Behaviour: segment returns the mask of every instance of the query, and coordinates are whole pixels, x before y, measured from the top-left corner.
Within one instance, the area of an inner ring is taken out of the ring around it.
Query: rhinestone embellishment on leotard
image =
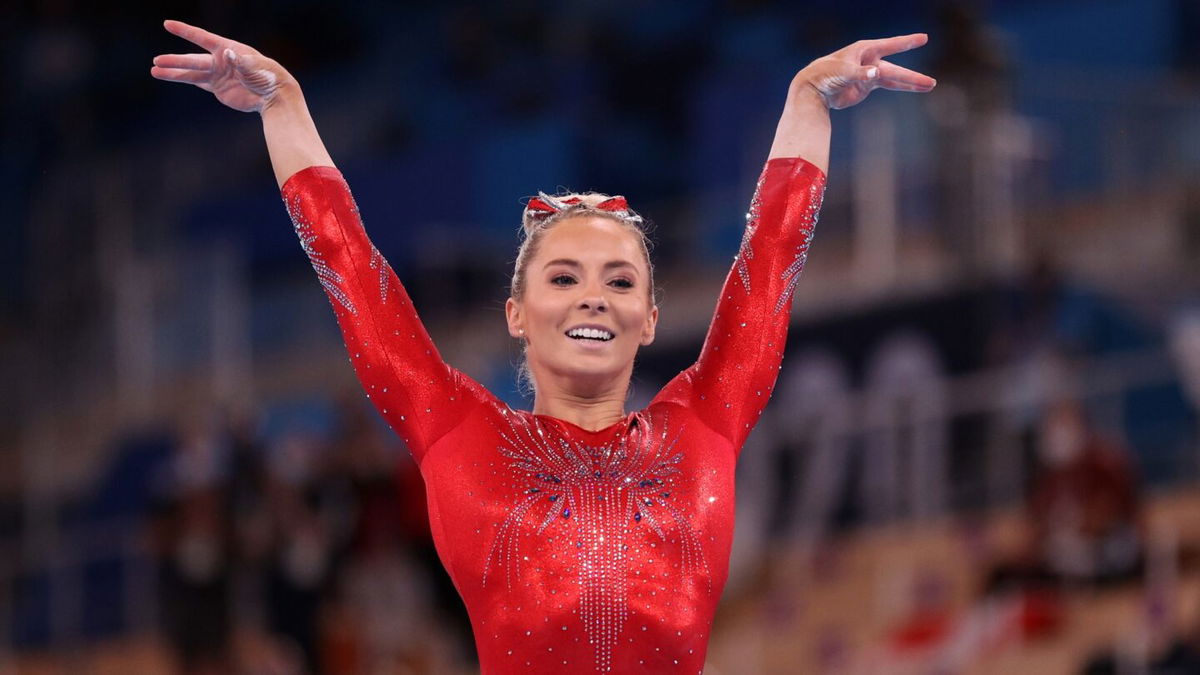
[[[744,231],[743,236],[736,259],[736,269],[747,293],[750,293],[750,278],[748,261],[754,258],[753,250],[751,247],[751,240],[757,228],[757,221],[755,220],[748,223]]]
[[[823,200],[825,185],[823,181],[814,181],[809,188],[810,194],[806,204],[805,211],[800,220],[800,229],[801,239],[795,250],[795,255],[793,260],[785,270],[781,273],[780,278],[785,284],[776,303],[775,312],[779,312],[786,306],[794,294],[806,262],[809,249]]]
[[[499,528],[485,566],[483,582],[486,586],[493,567],[500,567],[509,589],[521,579],[521,538],[547,535],[549,530],[572,523],[570,542],[560,537],[569,553],[577,557],[580,594],[579,615],[594,652],[597,672],[612,670],[612,652],[629,614],[629,549],[635,528],[648,527],[662,542],[668,542],[668,530],[677,534],[684,573],[707,569],[698,539],[687,518],[670,498],[682,474],[678,466],[684,455],[675,449],[681,429],[669,440],[665,420],[657,436],[645,417],[638,416],[638,430],[620,435],[608,444],[594,446],[545,433],[540,424],[518,415],[506,414],[507,427],[498,429],[503,443],[497,450],[509,460],[522,491]]]
[[[751,285],[748,261],[754,259],[754,253],[751,247],[751,241],[757,229],[761,205],[760,193],[765,177],[765,170],[760,176],[756,185],[746,217],[747,223],[736,259],[735,267],[746,292],[750,293]]]
[[[319,281],[330,297],[352,314],[357,315],[357,311],[353,302],[340,286],[344,281],[341,275],[326,262],[321,254],[313,247],[313,243],[318,239],[313,230],[312,224],[308,222],[301,207],[299,194],[285,200],[285,205],[303,250],[307,255],[318,277]]]
[[[389,287],[389,275],[390,269],[386,260],[372,243],[369,265],[372,270],[377,270],[378,274],[378,283],[381,303],[386,305]]]

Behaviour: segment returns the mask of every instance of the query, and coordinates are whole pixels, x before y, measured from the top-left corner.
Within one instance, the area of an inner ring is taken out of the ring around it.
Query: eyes
[[[555,286],[566,287],[573,285],[578,282],[574,277],[568,274],[558,274],[551,278],[550,283]],[[634,288],[634,283],[629,279],[622,277],[618,277],[607,282],[616,288],[623,290]]]

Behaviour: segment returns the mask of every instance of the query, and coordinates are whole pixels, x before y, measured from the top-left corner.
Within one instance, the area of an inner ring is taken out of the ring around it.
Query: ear
[[[643,328],[640,341],[640,344],[644,346],[650,345],[655,339],[656,326],[659,313],[659,309],[656,304],[652,309]]]
[[[522,320],[521,305],[511,297],[506,300],[505,309],[506,319],[509,333],[511,337],[521,339],[525,337],[520,332],[523,327]]]

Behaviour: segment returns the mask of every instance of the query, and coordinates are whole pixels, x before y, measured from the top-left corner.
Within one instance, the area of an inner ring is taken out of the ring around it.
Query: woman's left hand
[[[929,39],[923,32],[904,36],[859,41],[814,61],[799,72],[793,80],[791,87],[793,95],[813,91],[829,109],[842,109],[858,104],[867,97],[872,90],[879,88],[897,91],[928,92],[934,88],[936,81],[927,75],[887,62],[882,58],[924,45]]]

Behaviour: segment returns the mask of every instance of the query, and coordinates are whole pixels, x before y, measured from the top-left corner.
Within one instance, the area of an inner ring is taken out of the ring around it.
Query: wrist
[[[825,97],[810,78],[806,77],[805,71],[801,71],[792,82],[789,88],[786,105],[794,109],[812,112],[822,112],[827,114],[830,108]]]
[[[269,115],[276,117],[292,116],[296,112],[306,109],[306,103],[297,81],[289,75],[280,81],[276,87],[268,96],[264,97],[262,106],[259,112],[265,118]]]
[[[802,71],[792,81],[768,158],[801,157],[823,171],[827,171],[831,126],[829,108],[825,99],[811,82],[807,72]]]

